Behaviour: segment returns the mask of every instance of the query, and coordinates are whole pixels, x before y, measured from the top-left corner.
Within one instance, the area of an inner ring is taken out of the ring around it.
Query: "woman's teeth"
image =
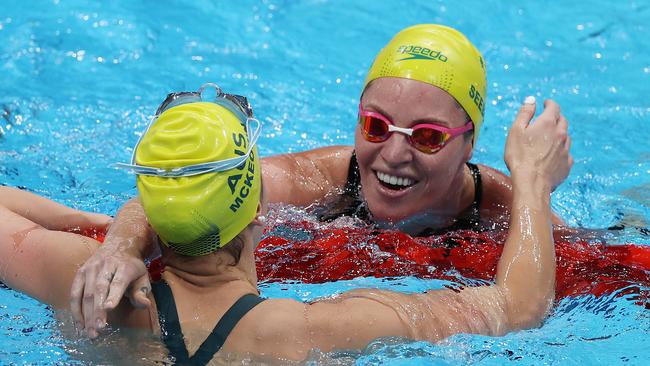
[[[388,184],[396,186],[401,186],[406,187],[410,186],[415,182],[409,178],[393,176],[388,174],[377,171],[376,174],[377,178],[382,182]]]

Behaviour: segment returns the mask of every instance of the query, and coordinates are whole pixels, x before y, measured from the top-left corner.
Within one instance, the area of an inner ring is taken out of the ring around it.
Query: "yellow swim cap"
[[[485,63],[480,53],[470,41],[462,34],[456,30],[445,26],[432,24],[422,24],[407,28],[401,31],[379,52],[370,69],[364,84],[364,90],[370,82],[380,77],[397,77],[421,81],[443,89],[458,101],[470,117],[474,125],[474,138],[472,142],[476,143],[484,115],[487,82]]]
[[[142,203],[150,224],[165,245],[182,255],[197,256],[208,254],[227,244],[254,219],[260,198],[261,184],[261,171],[256,149],[243,164],[231,170],[183,177],[163,177],[143,175],[137,175],[137,185]],[[135,162],[140,165],[168,169],[244,156],[249,146],[245,123],[225,107],[210,102],[197,102],[177,106],[166,110],[157,118],[143,137],[135,153]]]

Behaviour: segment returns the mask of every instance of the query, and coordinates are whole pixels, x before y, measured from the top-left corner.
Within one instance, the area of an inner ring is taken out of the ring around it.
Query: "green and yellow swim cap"
[[[165,245],[182,255],[197,256],[208,254],[227,244],[236,236],[255,218],[261,191],[261,171],[256,148],[245,163],[236,168],[220,172],[181,177],[165,177],[137,175],[137,186],[144,209],[150,224]],[[140,165],[168,169],[244,156],[249,146],[245,123],[225,107],[211,102],[196,102],[181,105],[168,109],[157,118],[143,137],[135,153],[135,162]]]
[[[446,26],[431,24],[422,24],[407,28],[399,32],[379,53],[375,59],[369,71],[364,84],[364,90],[372,80],[384,77],[395,77],[416,80],[436,86],[444,90],[457,100],[470,117],[474,125],[474,145],[477,140],[484,115],[487,82],[485,63],[479,51],[463,34],[456,30]]]

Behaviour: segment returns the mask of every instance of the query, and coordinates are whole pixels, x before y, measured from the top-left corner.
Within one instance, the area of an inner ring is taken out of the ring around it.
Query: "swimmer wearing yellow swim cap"
[[[368,72],[360,102],[353,157],[349,171],[359,171],[347,177],[359,177],[345,184],[360,186],[359,195],[365,201],[369,218],[383,225],[399,228],[413,234],[425,234],[439,228],[470,229],[478,227],[481,220],[480,213],[486,203],[493,207],[493,197],[486,186],[498,187],[506,177],[497,172],[486,177],[483,172],[486,168],[470,163],[484,117],[486,90],[486,67],[480,52],[465,36],[455,29],[435,24],[421,24],[404,29],[395,35],[378,53]]]
[[[261,189],[261,171],[255,143],[259,135],[259,121],[252,119],[252,111],[243,97],[217,97],[217,102],[203,102],[199,93],[177,93],[177,97],[168,97],[168,105],[163,104],[136,147],[132,164],[117,165],[132,169],[137,173],[137,185],[144,210],[151,225],[163,243],[179,254],[190,256],[201,256],[217,250],[227,244],[253,220],[257,212]],[[257,130],[251,130],[250,121],[258,122]]]

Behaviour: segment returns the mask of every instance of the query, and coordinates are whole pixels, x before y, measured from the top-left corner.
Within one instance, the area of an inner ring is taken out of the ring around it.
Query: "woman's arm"
[[[3,205],[0,205],[0,280],[9,286],[56,308],[67,308],[69,291],[75,271],[93,252],[98,247],[99,243],[92,239],[76,234],[66,232],[50,230],[42,226],[40,222],[35,222],[26,218]]]
[[[554,299],[555,279],[555,255],[551,221],[553,216],[550,207],[550,194],[567,176],[573,164],[573,159],[569,152],[571,140],[568,134],[568,122],[560,112],[559,105],[548,99],[545,103],[545,110],[534,123],[528,124],[535,112],[535,104],[524,104],[511,129],[507,140],[505,158],[508,167],[512,174],[513,186],[513,200],[509,235],[497,268],[496,285],[503,289],[507,305],[506,312],[510,329],[520,329],[524,327],[538,326],[545,316]]]
[[[37,223],[44,228],[52,230],[82,232],[89,229],[104,230],[111,223],[112,219],[110,216],[82,211],[74,209],[26,191],[10,187],[0,186],[0,205],[13,212],[33,222]]]
[[[11,192],[24,199],[23,201],[14,201],[5,206],[8,200],[3,196],[0,203],[0,280],[7,285],[59,310],[67,310],[70,306],[69,299],[70,287],[76,271],[99,246],[98,242],[85,236],[68,232],[48,229],[44,225],[51,225],[59,212],[67,213],[74,210],[66,209],[53,202],[41,197],[34,200],[34,194],[22,195],[10,189],[1,193]],[[131,307],[123,307],[114,313],[115,323],[151,329],[148,312],[135,310]],[[16,212],[39,212],[42,214],[31,214],[26,217]],[[44,217],[43,221],[39,221],[39,215]]]

